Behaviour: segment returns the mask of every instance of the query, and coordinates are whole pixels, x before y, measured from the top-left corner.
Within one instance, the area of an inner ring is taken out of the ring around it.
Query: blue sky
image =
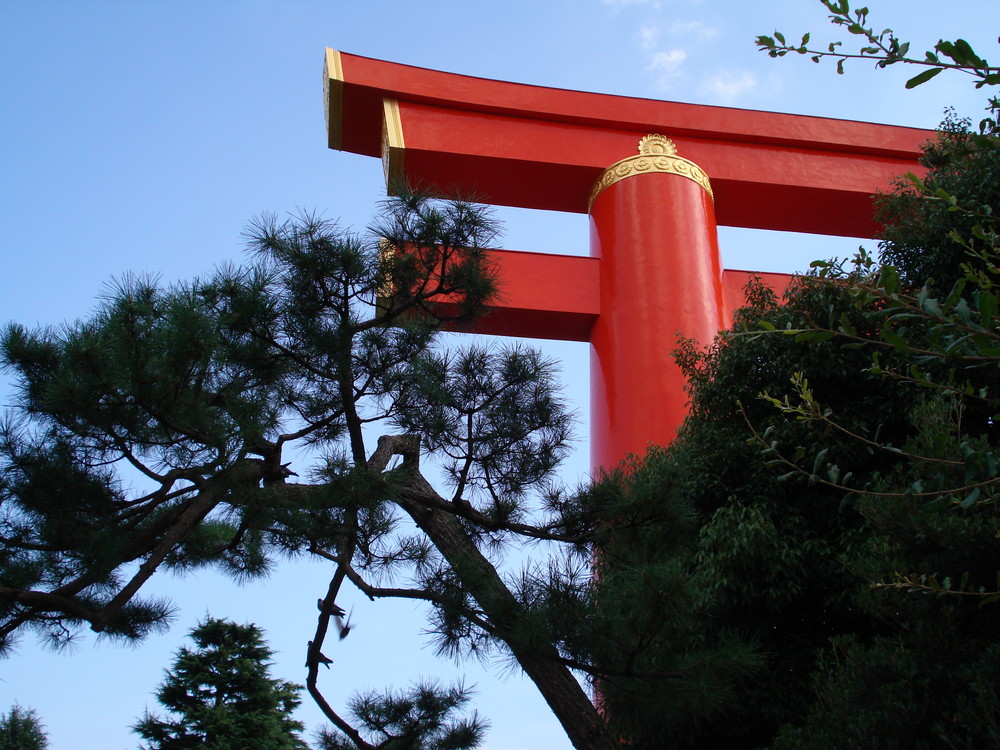
[[[944,75],[913,91],[903,90],[907,70],[873,71],[871,63],[849,63],[846,77],[799,57],[775,61],[754,50],[753,38],[759,33],[812,31],[814,41],[837,38],[818,0],[773,0],[764,4],[731,0],[509,0],[505,3],[275,0],[141,2],[0,2],[0,220],[5,232],[0,290],[0,320],[52,326],[87,314],[109,280],[128,271],[156,274],[167,281],[189,278],[241,257],[241,229],[261,211],[315,209],[358,229],[366,225],[385,190],[378,161],[326,149],[320,79],[324,45],[372,57],[483,77],[616,94],[928,127],[937,125],[947,104],[978,118],[985,96],[960,75]],[[105,750],[138,746],[127,726],[141,715],[187,629],[206,613],[259,623],[278,652],[275,674],[302,682],[305,647],[330,570],[304,561],[280,566],[270,581],[242,588],[208,575],[159,581],[157,590],[176,598],[181,611],[171,631],[130,650],[85,637],[72,653],[52,654],[25,638],[15,656],[0,665],[0,711],[17,701],[40,711],[55,749]],[[480,687],[479,707],[494,723],[486,745],[491,750],[558,750],[569,746],[531,684],[499,667],[437,661],[420,636],[421,614],[409,605],[371,605],[358,601],[352,638],[332,647],[335,669],[323,674],[323,687],[336,705],[355,688],[405,684],[419,676],[465,677]],[[922,50],[942,38],[966,37],[986,58],[997,58],[998,0],[959,0],[943,8],[938,0],[872,0],[873,24],[892,27]],[[851,253],[860,241],[722,229],[720,236],[725,265],[758,270],[802,271],[814,257]],[[506,210],[507,248],[586,254],[586,216]],[[586,345],[564,344],[547,349],[563,360],[568,394],[580,411],[581,451],[565,469],[568,483],[586,475]],[[299,717],[313,730],[322,721],[307,699]],[[0,398],[9,401],[9,387],[0,379]]]

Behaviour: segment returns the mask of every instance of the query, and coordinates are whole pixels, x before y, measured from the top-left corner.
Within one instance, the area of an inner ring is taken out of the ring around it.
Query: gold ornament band
[[[672,173],[693,180],[704,188],[714,200],[714,195],[707,175],[699,166],[688,160],[676,155],[676,146],[670,139],[658,134],[650,134],[641,139],[638,146],[639,154],[623,159],[608,167],[592,188],[588,201],[588,210],[598,195],[608,187],[622,180],[636,175],[654,172]]]

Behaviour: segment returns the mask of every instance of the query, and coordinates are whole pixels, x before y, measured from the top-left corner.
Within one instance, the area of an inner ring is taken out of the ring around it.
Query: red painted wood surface
[[[591,209],[591,254],[600,258],[600,288],[601,310],[591,337],[591,466],[612,468],[626,453],[644,454],[649,444],[669,444],[688,410],[684,377],[672,357],[678,333],[708,346],[727,320],[712,197],[697,183],[675,174],[647,172],[610,185],[595,199]]]
[[[673,139],[684,156],[699,164],[713,178],[718,224],[871,238],[878,231],[870,212],[872,194],[886,189],[894,176],[918,170],[919,144],[934,136],[932,131],[867,123],[569,91],[462,76],[339,53],[340,77],[328,86],[329,141],[345,151],[381,156],[383,99],[398,100],[405,145],[401,152],[408,177],[446,188],[473,190],[494,204],[584,212],[589,188],[605,167],[632,152],[639,136],[658,131]]]
[[[449,324],[450,330],[484,334],[585,342],[590,340],[591,329],[600,312],[599,261],[595,258],[583,256],[568,256],[520,251],[496,250],[490,252],[500,281],[498,297],[488,307],[484,315],[467,324]],[[458,307],[447,303],[437,306],[442,315],[458,314]]]
[[[600,313],[600,259],[595,257],[561,255],[497,249],[490,252],[500,280],[500,294],[488,307],[484,315],[467,324],[449,324],[449,330],[483,334],[569,341],[590,342],[592,328]],[[794,276],[790,274],[724,269],[722,277],[724,308],[724,328],[730,325],[733,311],[745,305],[745,288],[753,275],[774,292],[780,300]],[[459,314],[458,306],[445,303],[439,306],[439,312],[444,316]]]
[[[505,251],[494,253],[502,281],[501,296],[487,315],[463,330],[495,334],[592,342],[592,461],[595,468],[614,466],[628,452],[643,453],[649,443],[669,443],[686,412],[684,380],[671,358],[677,332],[706,344],[731,321],[732,311],[741,306],[749,271],[722,271],[714,227],[723,225],[872,238],[879,230],[872,218],[872,195],[889,187],[894,177],[919,169],[920,144],[934,136],[932,131],[831,119],[586,93],[488,80],[418,68],[327,50],[325,77],[329,146],[382,159],[387,173],[495,204],[586,213],[591,188],[608,166],[634,154],[640,137],[657,132],[672,138],[680,155],[702,167],[711,179],[715,201],[700,184],[672,173],[643,173],[608,186],[592,203],[591,258]],[[780,294],[791,278],[783,274],[758,274]]]

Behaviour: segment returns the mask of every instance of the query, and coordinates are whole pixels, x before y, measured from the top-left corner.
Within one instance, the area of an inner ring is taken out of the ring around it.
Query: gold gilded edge
[[[383,121],[381,154],[386,185],[391,195],[394,186],[404,178],[404,141],[398,100],[385,98],[383,102]]]
[[[676,155],[662,154],[650,155],[641,154],[628,157],[613,164],[604,171],[591,190],[588,200],[588,212],[598,195],[613,184],[633,176],[655,172],[675,174],[696,182],[706,190],[714,202],[714,194],[707,174],[697,164]]]
[[[340,51],[326,47],[323,78],[324,92],[324,106],[329,148],[338,150],[342,150],[343,106],[343,97],[344,79]]]

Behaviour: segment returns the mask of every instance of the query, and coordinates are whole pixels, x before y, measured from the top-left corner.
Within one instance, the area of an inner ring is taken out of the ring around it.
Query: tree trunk
[[[428,504],[426,500],[441,501],[440,497],[418,471],[414,470],[407,485],[394,499],[427,535],[451,566],[495,626],[497,635],[503,639],[526,674],[534,682],[577,750],[619,750],[619,746],[610,735],[605,723],[581,686],[568,669],[558,661],[558,652],[550,642],[530,643],[518,632],[523,622],[523,608],[504,583],[490,561],[482,554],[454,515]]]

